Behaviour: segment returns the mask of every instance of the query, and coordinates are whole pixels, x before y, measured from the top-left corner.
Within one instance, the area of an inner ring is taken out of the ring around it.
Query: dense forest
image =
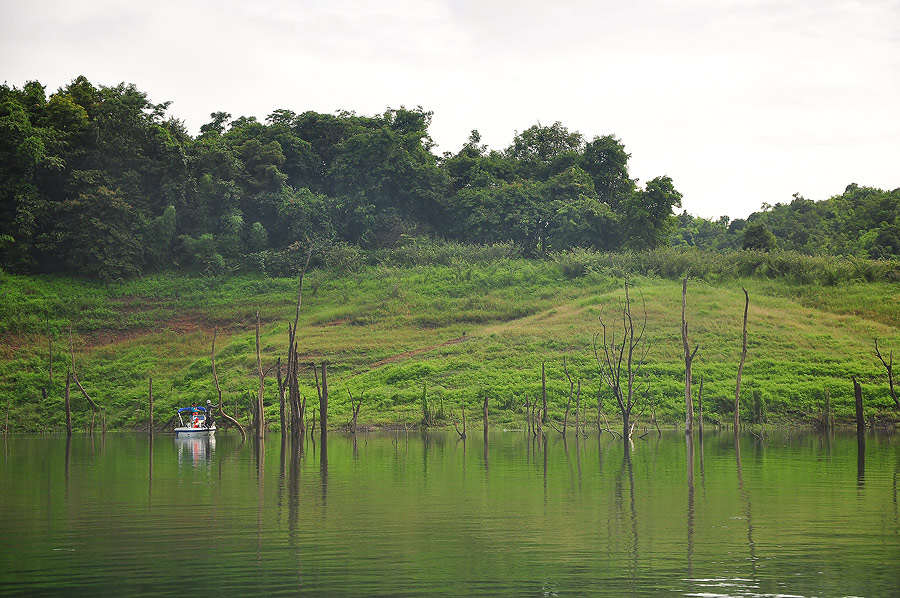
[[[887,191],[850,184],[843,194],[817,203],[796,195],[789,204],[767,205],[746,219],[708,220],[677,212],[682,197],[667,175],[640,184],[628,172],[629,155],[620,139],[610,135],[588,139],[560,124],[534,125],[517,134],[505,150],[488,150],[475,130],[460,151],[436,156],[428,131],[432,114],[422,109],[390,109],[376,116],[274,110],[263,122],[216,111],[194,138],[179,120],[167,114],[169,103],[154,104],[135,85],[97,86],[81,76],[49,96],[40,82],[27,82],[22,88],[0,85],[0,269],[24,273],[63,272],[110,280],[170,269],[208,273],[250,271],[276,275],[295,271],[308,241],[330,247],[390,248],[417,236],[479,244],[507,242],[527,257],[577,247],[608,251],[683,245],[715,250],[747,248],[880,258],[900,258],[900,189]]]

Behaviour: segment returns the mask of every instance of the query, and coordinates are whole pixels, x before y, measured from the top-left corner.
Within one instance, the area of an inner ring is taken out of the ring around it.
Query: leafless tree
[[[218,412],[224,419],[232,425],[238,428],[242,437],[242,441],[247,437],[244,430],[240,423],[234,418],[230,416],[224,411],[223,398],[221,389],[218,380],[215,359],[215,346],[217,335],[217,328],[215,328],[212,343],[211,356],[212,370],[214,383],[218,396]]]
[[[350,398],[352,415],[351,419],[348,423],[348,428],[352,434],[356,434],[357,430],[357,426],[358,414],[362,405],[363,393],[361,393],[357,402],[348,388],[348,394]]]
[[[72,431],[71,410],[70,401],[70,386],[71,372],[67,370],[67,375],[65,389],[64,400],[66,419],[66,425],[67,437],[72,437]],[[8,397],[7,404],[7,411],[4,435],[8,434],[8,420],[10,399]]]
[[[264,438],[265,428],[264,401],[264,375],[261,361],[260,344],[260,315],[258,310],[256,313],[256,353],[258,369],[259,386],[258,391],[256,409],[257,416],[256,423],[257,437],[260,439]]]
[[[149,416],[148,431],[148,435],[152,437],[153,435],[154,411],[153,395],[152,376],[149,379]]]
[[[526,425],[526,435],[531,432],[533,424],[531,416],[531,407],[530,398],[526,392],[525,399],[525,403]]]
[[[95,420],[95,416],[98,411],[100,412],[102,429],[104,433],[106,432],[105,417],[102,409],[88,394],[82,385],[78,378],[75,363],[75,357],[74,346],[72,340],[72,330],[70,325],[69,331],[71,363],[71,375],[72,379],[92,408],[92,414],[90,430],[90,434],[93,435]]]
[[[570,384],[570,388],[566,407],[563,421],[561,429],[552,422],[549,423],[558,432],[564,436],[566,435],[568,419],[571,407],[575,384],[568,370],[566,358],[564,356],[563,364],[564,368],[564,372]],[[579,385],[579,393],[580,391],[580,383]]]
[[[313,362],[312,367],[314,373],[319,402],[319,423],[321,439],[324,445],[327,433],[327,419],[329,392],[327,374],[327,363],[321,363],[321,386],[315,364]]]
[[[892,350],[889,354],[888,361],[885,360],[879,350],[877,337],[875,340],[875,353],[885,368],[888,376],[889,388],[891,396],[896,405],[900,410],[900,400],[894,387],[892,367]]]
[[[742,289],[745,295],[745,307],[743,319],[742,351],[737,375],[734,414],[734,430],[735,434],[739,431],[740,423],[740,384],[746,356],[747,352],[747,320],[749,301],[749,296],[746,289]]]
[[[547,400],[546,385],[545,364],[546,363],[542,362],[542,404],[541,425],[545,424],[547,421]]]
[[[581,399],[580,401],[581,393],[581,380],[579,379],[577,384],[576,403],[576,408],[575,412],[576,416],[576,421],[575,425],[576,437],[581,433]]]
[[[698,415],[699,431],[702,437],[703,429],[703,408],[702,399],[703,381],[703,377],[701,374],[700,379],[700,383],[698,393]]]
[[[291,413],[291,426],[292,434],[301,436],[305,433],[306,427],[305,414],[306,400],[300,396],[299,387],[299,372],[300,368],[296,337],[299,321],[300,310],[302,302],[303,280],[308,267],[313,249],[311,243],[304,266],[299,274],[298,295],[293,326],[289,323],[289,343],[286,370],[286,384]]]
[[[697,344],[691,352],[688,337],[688,325],[686,321],[686,295],[688,278],[686,276],[683,280],[682,305],[682,336],[685,364],[685,400],[686,408],[685,433],[692,433],[693,429],[693,419],[692,382],[692,363],[699,348]]]
[[[641,374],[642,367],[645,363],[649,348],[644,339],[647,321],[646,305],[643,310],[643,321],[639,323],[634,322],[632,303],[627,279],[624,286],[626,299],[620,304],[621,318],[621,333],[609,329],[601,314],[600,319],[602,332],[594,335],[593,342],[594,354],[603,380],[613,393],[623,421],[623,437],[631,438],[634,426],[630,418],[637,401],[634,393],[636,380]]]
[[[461,439],[466,439],[466,427],[465,404],[465,400],[463,400],[462,405],[462,430],[460,430],[457,419],[453,416],[453,422],[457,433]]]

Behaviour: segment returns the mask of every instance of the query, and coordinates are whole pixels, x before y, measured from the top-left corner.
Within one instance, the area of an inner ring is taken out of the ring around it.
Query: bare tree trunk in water
[[[567,424],[571,406],[574,390],[574,383],[568,371],[566,358],[564,356],[564,372],[570,384],[570,390],[564,416],[562,431],[560,433],[565,436],[567,429]]]
[[[87,393],[78,379],[75,364],[74,346],[72,340],[72,336],[71,325],[70,327],[69,332],[70,342],[71,366],[71,373],[72,379],[92,408],[92,414],[90,430],[90,435],[93,435],[96,412],[99,410],[101,411],[101,419],[103,414],[102,410],[99,406]],[[103,430],[105,433],[105,419],[102,419]]]
[[[327,429],[327,414],[328,396],[327,373],[327,365],[322,362],[321,371],[321,387],[319,383],[318,375],[316,375],[316,384],[319,397],[319,423],[321,439],[323,443],[326,441]],[[313,363],[313,370],[315,375],[317,369]],[[315,427],[315,419],[313,425]]]
[[[541,425],[546,424],[547,420],[547,401],[546,384],[545,365],[542,361],[542,404]]]
[[[67,437],[72,437],[72,423],[71,419],[70,396],[70,386],[71,372],[67,371],[67,376],[65,390],[65,399],[66,419],[66,423]]]
[[[581,380],[578,380],[577,386],[576,403],[576,420],[575,424],[576,432],[576,438],[580,435],[580,423],[581,422],[580,415],[580,408],[581,384]]]
[[[634,394],[635,378],[641,374],[642,367],[645,363],[649,348],[643,338],[647,323],[647,312],[644,306],[643,322],[639,325],[634,322],[628,282],[624,283],[625,300],[621,307],[621,337],[617,339],[615,331],[610,331],[601,315],[600,322],[602,329],[602,344],[598,346],[601,333],[595,334],[593,340],[595,358],[603,380],[613,393],[623,420],[623,438],[629,442],[634,427],[631,421],[631,415],[637,400]]]
[[[737,376],[734,415],[734,433],[737,434],[740,426],[740,386],[742,373],[744,366],[747,350],[747,320],[749,301],[749,296],[746,289],[742,289],[745,295],[745,307],[743,321],[742,346],[742,351]]]
[[[853,379],[855,398],[855,405],[857,429],[858,449],[858,484],[864,480],[865,462],[865,426],[861,386],[854,376]]]
[[[261,363],[260,344],[260,316],[258,310],[256,313],[256,352],[258,367],[259,386],[256,409],[257,413],[256,423],[257,431],[257,437],[260,439],[264,438],[265,427],[264,404],[264,376]]]
[[[149,414],[148,435],[152,437],[153,433],[154,416],[153,411],[153,397],[152,376],[149,380]]]
[[[526,418],[526,437],[531,431],[533,423],[531,415],[531,410],[530,399],[527,392],[525,396]]]
[[[854,385],[855,403],[855,409],[857,430],[858,438],[862,438],[864,442],[865,434],[865,422],[864,417],[862,395],[861,386],[854,376],[852,379]]]
[[[462,439],[466,439],[466,427],[465,404],[465,400],[463,400],[462,407],[462,431],[460,431],[455,417],[453,423],[458,435]]]
[[[299,275],[298,295],[293,326],[289,325],[289,340],[287,370],[287,381],[289,400],[291,407],[291,428],[293,436],[304,435],[306,427],[305,420],[305,398],[302,407],[299,391],[299,358],[296,337],[302,300],[303,279],[309,264],[313,248],[311,243],[305,264]]]
[[[701,374],[698,395],[698,415],[699,431],[702,437],[703,429],[703,414],[702,399],[703,381],[703,377]]]
[[[278,357],[276,365],[276,372],[279,395],[280,430],[282,436],[286,435],[286,411],[285,390],[285,386],[283,381],[281,365],[281,358]]]
[[[900,409],[900,400],[895,389],[894,385],[892,367],[892,350],[889,354],[887,362],[883,357],[879,350],[877,337],[875,340],[875,351],[877,356],[887,371],[888,377],[890,394],[897,408]]]
[[[686,321],[686,292],[688,277],[683,278],[682,305],[682,335],[685,365],[685,399],[686,409],[685,432],[690,434],[693,430],[693,415],[692,388],[692,362],[699,348],[699,344],[691,352],[688,337],[688,325]]]

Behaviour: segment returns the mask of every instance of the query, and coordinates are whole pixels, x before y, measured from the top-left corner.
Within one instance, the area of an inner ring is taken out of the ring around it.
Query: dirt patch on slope
[[[460,343],[471,337],[462,336],[438,344],[405,352],[397,355],[392,356],[374,363],[370,367],[373,369],[384,365],[398,361],[426,352],[442,347]]]

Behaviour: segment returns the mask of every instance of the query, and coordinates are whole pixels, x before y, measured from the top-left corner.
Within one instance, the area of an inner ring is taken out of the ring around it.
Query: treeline
[[[610,135],[587,140],[557,123],[526,128],[502,151],[488,150],[475,130],[460,151],[436,156],[428,132],[432,113],[419,109],[389,109],[377,116],[275,110],[262,122],[217,111],[193,138],[179,120],[167,115],[168,103],[154,104],[134,85],[96,86],[82,76],[49,96],[40,82],[27,82],[22,88],[0,85],[0,268],[15,272],[68,272],[109,280],[173,268],[213,274],[241,270],[280,274],[295,272],[307,241],[331,247],[390,248],[424,237],[468,243],[511,243],[525,256],[578,247],[602,252],[679,245],[712,248],[792,249],[810,253],[830,252],[875,257],[900,256],[899,190],[890,192],[851,186],[843,196],[816,204],[800,198],[742,220],[710,220],[672,213],[682,200],[670,177],[660,176],[640,186],[628,173],[628,155],[621,141]]]
[[[900,188],[888,191],[852,184],[847,186],[843,194],[821,201],[808,200],[795,193],[790,203],[762,204],[762,209],[745,219],[729,220],[726,216],[714,221],[694,217],[684,212],[678,216],[678,230],[673,239],[672,246],[691,246],[707,249],[753,249],[766,251],[777,250],[792,251],[810,255],[826,255],[876,259],[892,259],[900,257]]]

